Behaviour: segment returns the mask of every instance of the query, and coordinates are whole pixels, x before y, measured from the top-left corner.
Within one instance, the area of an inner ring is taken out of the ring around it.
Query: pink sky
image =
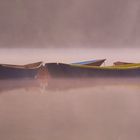
[[[136,0],[73,0],[23,0],[18,1],[16,0],[8,1],[10,0],[1,0],[0,3],[0,47],[28,47],[49,47],[52,45],[56,47],[63,46],[67,48],[76,45],[80,46],[82,45],[86,47],[88,45],[93,47],[96,46],[101,46],[105,47],[109,46],[111,47],[126,46],[140,46],[140,1]]]

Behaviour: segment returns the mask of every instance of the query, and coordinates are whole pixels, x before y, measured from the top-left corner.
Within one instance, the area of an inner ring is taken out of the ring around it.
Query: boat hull
[[[1,64],[0,67],[0,79],[20,79],[27,78],[31,79],[32,77],[32,79],[36,77],[39,72],[42,69],[43,65],[42,67],[42,62],[36,62],[38,63],[34,63],[25,65],[17,65]]]
[[[104,63],[106,59],[99,59],[99,60],[85,61],[74,63],[71,64],[81,65],[94,66],[100,66]]]
[[[92,67],[83,67],[72,65],[63,64],[59,63],[50,63],[45,65],[46,69],[47,69],[50,76],[50,77],[55,78],[85,78],[94,78],[92,77],[98,78],[107,77],[105,78],[116,77],[120,78],[125,77],[139,77],[140,75],[140,67],[136,68],[124,68],[126,69],[120,68],[122,69],[116,68],[108,68]]]
[[[17,78],[15,79],[20,78],[35,78],[36,74],[37,76],[38,70],[39,69],[22,69],[14,68],[0,67],[0,79],[13,79]]]

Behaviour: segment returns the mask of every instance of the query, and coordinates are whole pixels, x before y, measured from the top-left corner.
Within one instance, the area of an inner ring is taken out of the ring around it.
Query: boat
[[[116,62],[114,62],[113,65],[117,66],[124,65],[135,64],[135,63],[126,62],[118,61]]]
[[[47,70],[49,77],[54,78],[109,78],[116,77],[120,78],[127,77],[131,77],[133,78],[140,77],[140,64],[139,64],[135,66],[124,67],[120,66],[106,66],[102,67],[96,66],[90,66],[80,65],[72,64],[54,63],[49,63],[44,65]]]
[[[82,65],[95,66],[100,66],[104,63],[106,59],[98,59],[96,60],[84,61],[73,63],[70,64]]]
[[[113,66],[118,67],[126,67],[127,68],[132,67],[136,67],[140,65],[140,63],[129,63],[125,62],[121,62],[116,65],[115,63]]]
[[[27,78],[35,78],[38,73],[39,70],[43,67],[42,62],[35,62],[37,63],[33,63],[24,65],[18,65],[4,64],[0,64],[0,79],[12,79]]]

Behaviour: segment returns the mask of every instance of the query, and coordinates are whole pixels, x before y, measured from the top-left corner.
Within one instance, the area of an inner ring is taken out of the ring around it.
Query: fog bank
[[[105,47],[131,46],[131,47],[140,45],[140,2],[136,0],[131,1],[131,0],[95,0],[58,0],[60,1],[54,0],[18,0],[20,1],[14,0],[11,1],[7,0],[1,0],[0,3],[0,47],[52,47],[56,47],[63,46],[67,47],[76,46]]]

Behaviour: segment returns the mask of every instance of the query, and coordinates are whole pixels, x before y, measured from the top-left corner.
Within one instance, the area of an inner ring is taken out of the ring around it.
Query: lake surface
[[[86,140],[136,140],[140,139],[140,132],[139,134],[140,126],[140,83],[139,79],[135,80],[117,80],[113,79],[109,80],[103,79],[102,82],[98,81],[87,81],[86,83],[82,83],[82,81],[76,81],[76,84],[71,81],[62,81],[50,87],[39,83],[28,81],[30,82],[16,81],[0,81],[0,139],[3,140]],[[100,50],[95,50],[99,54],[89,52],[89,56],[82,51],[83,56],[76,58],[77,52],[72,51],[74,55],[67,53],[65,55],[63,50],[56,51],[59,57],[53,55],[55,51],[51,50],[47,51],[38,50],[25,50],[19,51],[22,49],[16,50],[9,50],[4,49],[0,51],[2,63],[13,63],[17,64],[37,61],[41,59],[47,61],[51,61],[55,60],[57,61],[72,62],[96,57],[101,58]],[[136,55],[132,54],[124,56],[122,52],[119,58],[125,60],[140,61],[140,58],[136,50]],[[106,51],[106,57],[110,58],[108,63],[110,64],[117,59],[118,54],[112,54]],[[105,54],[101,57],[105,58]],[[127,51],[130,52],[131,49]],[[78,55],[80,56],[80,51]]]

